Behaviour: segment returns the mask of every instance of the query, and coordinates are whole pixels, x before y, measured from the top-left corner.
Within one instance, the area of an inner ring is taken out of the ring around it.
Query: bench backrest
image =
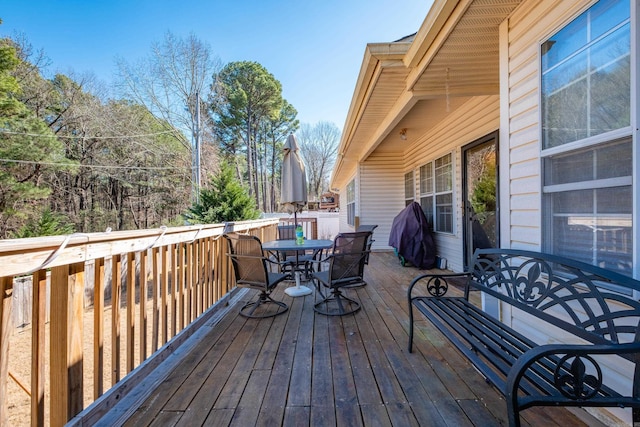
[[[633,291],[640,291],[640,282],[629,277],[581,262],[548,254],[510,249],[479,249],[474,255],[472,276],[467,285],[467,290],[479,289],[526,312],[530,313],[592,343],[600,344],[640,342],[640,303],[633,298]],[[617,291],[605,287],[617,287]]]

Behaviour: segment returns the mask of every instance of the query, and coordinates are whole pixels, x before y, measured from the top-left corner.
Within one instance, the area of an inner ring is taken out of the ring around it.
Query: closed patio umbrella
[[[281,174],[281,202],[287,212],[294,214],[294,223],[297,227],[297,213],[302,211],[307,202],[307,183],[304,165],[299,154],[297,141],[294,134],[290,134],[284,146],[284,155]],[[300,285],[300,279],[298,271],[295,272],[296,287],[286,289],[285,292],[291,296],[298,296],[310,294],[312,291],[308,288]]]
[[[297,141],[294,135],[290,133],[284,146],[284,156],[282,165],[281,182],[281,202],[287,212],[294,214],[294,218],[297,222],[297,212],[301,212],[307,202],[307,184],[304,164],[301,159],[299,154]]]

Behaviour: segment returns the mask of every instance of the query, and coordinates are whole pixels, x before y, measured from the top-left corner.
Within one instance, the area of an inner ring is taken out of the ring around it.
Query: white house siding
[[[361,224],[377,224],[378,228],[374,232],[374,242],[372,246],[372,250],[390,250],[388,243],[389,236],[393,219],[404,207],[404,182],[403,159],[402,155],[378,154],[374,153],[364,162],[360,166],[360,185],[359,190],[360,202],[356,209]]]
[[[405,153],[405,166],[401,178],[407,172],[411,170],[415,171],[416,199],[419,203],[419,168],[426,163],[432,161],[449,153],[453,153],[454,163],[454,206],[455,218],[453,234],[439,233],[434,234],[438,255],[447,259],[449,269],[455,272],[461,272],[464,268],[464,263],[462,205],[462,175],[461,152],[462,147],[497,130],[499,125],[499,96],[485,96],[471,98],[453,112],[443,121],[420,138],[418,142]]]
[[[507,24],[507,41],[502,40],[501,47],[508,46],[508,51],[500,50],[501,60],[507,63],[506,74],[503,69],[501,76],[502,94],[507,94],[508,99],[501,104],[509,110],[503,113],[501,135],[508,135],[508,141],[501,140],[501,156],[509,155],[508,185],[509,195],[501,194],[501,210],[509,212],[509,236],[501,236],[503,246],[522,249],[540,250],[542,239],[541,189],[542,183],[541,179],[539,89],[539,44],[588,7],[593,1],[532,0],[522,4],[512,15]],[[541,322],[510,310],[503,310],[503,320],[532,337],[537,337],[541,343],[565,342],[570,338],[560,330],[553,331]],[[628,364],[617,361],[604,366],[605,374],[614,377],[614,387],[623,386],[629,388],[633,373]],[[616,408],[608,410],[595,409],[589,411],[603,418],[608,425],[614,422],[606,412],[627,423],[631,423],[631,411]],[[506,31],[501,31],[502,38]]]
[[[541,250],[541,184],[539,86],[539,46],[541,42],[587,6],[590,2],[558,2],[553,0],[524,2],[514,13],[508,22],[508,52],[500,52],[508,57],[508,76],[501,76],[501,82],[508,85],[508,130],[503,130],[503,134],[508,134],[509,168],[509,200],[505,196],[501,200],[501,207],[510,211],[510,236],[502,236],[503,245],[513,248],[535,250]]]

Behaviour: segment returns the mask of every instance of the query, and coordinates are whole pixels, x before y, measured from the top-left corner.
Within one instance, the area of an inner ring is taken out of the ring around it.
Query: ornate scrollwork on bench
[[[632,407],[633,421],[640,425],[640,384],[640,343],[640,302],[634,296],[640,294],[640,282],[629,277],[578,261],[536,252],[506,249],[486,249],[476,251],[470,272],[455,274],[425,274],[415,277],[408,288],[409,318],[409,352],[413,349],[414,329],[414,308],[425,315],[458,349],[486,379],[505,395],[510,426],[520,426],[520,411],[536,406],[556,406]],[[467,277],[463,296],[451,296],[447,293],[451,284],[446,282],[455,277]],[[479,291],[484,295],[480,300],[492,307],[492,312],[469,300],[471,293]],[[428,295],[411,295],[419,282],[425,283]],[[630,386],[620,384],[619,374],[629,377]],[[616,374],[616,369],[625,369]]]
[[[603,379],[602,370],[597,362],[591,357],[587,355],[582,356],[573,354],[567,354],[558,361],[554,374],[554,383],[559,392],[564,396],[572,400],[587,400],[599,393],[603,384]],[[588,373],[595,370],[595,375]],[[571,367],[567,370],[565,369],[567,365]]]
[[[430,295],[435,297],[439,297],[443,296],[447,293],[448,289],[448,285],[447,281],[442,278],[438,276],[430,278],[427,283],[427,289]]]

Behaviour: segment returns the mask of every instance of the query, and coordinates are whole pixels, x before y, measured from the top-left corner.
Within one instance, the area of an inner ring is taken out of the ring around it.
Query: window
[[[628,0],[601,0],[541,45],[542,82],[541,87],[544,234],[543,239],[544,250],[631,275],[632,271],[632,151],[631,132],[630,13]]]
[[[347,193],[346,197],[347,205],[347,223],[352,226],[355,226],[355,180],[351,180],[347,185]]]
[[[434,179],[433,174],[433,163],[429,163],[420,167],[420,203],[428,223],[433,230],[434,223],[433,219],[434,217],[434,187],[433,183]]]
[[[414,200],[414,175],[413,171],[412,171],[405,174],[404,178],[405,206],[410,205]]]
[[[452,155],[448,154],[436,160],[420,167],[420,204],[430,225],[434,231],[449,233],[453,233],[453,172]]]

